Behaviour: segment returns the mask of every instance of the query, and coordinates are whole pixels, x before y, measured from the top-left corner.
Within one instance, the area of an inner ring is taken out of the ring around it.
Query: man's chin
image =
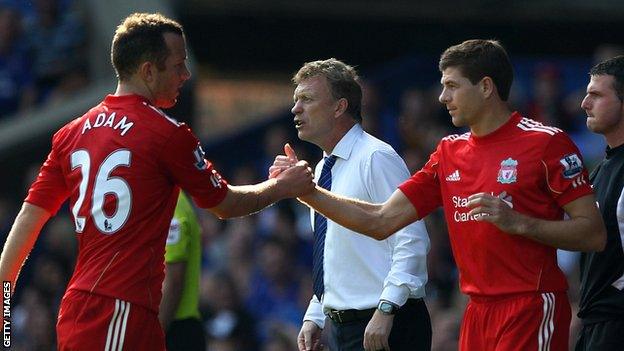
[[[466,125],[465,121],[462,118],[458,117],[454,117],[452,116],[451,120],[453,125],[458,128],[465,127]]]
[[[586,125],[588,129],[589,130],[594,133],[600,133],[600,128],[596,125],[592,119],[593,118],[588,118],[586,121]]]
[[[306,134],[302,130],[298,130],[297,133],[299,139],[304,141],[308,141],[307,138]]]

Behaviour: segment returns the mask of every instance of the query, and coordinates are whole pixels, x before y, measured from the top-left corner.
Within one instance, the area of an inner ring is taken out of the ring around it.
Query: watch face
[[[394,312],[394,306],[391,304],[387,302],[381,302],[379,305],[379,310],[384,313],[389,314],[395,313]]]

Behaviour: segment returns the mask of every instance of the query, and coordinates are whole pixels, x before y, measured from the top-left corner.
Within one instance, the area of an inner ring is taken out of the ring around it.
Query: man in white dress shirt
[[[423,300],[427,278],[426,257],[429,247],[429,239],[424,223],[418,221],[382,241],[360,235],[311,211],[311,221],[315,231],[314,267],[313,271],[314,291],[298,337],[299,350],[319,350],[321,331],[327,321],[332,324],[328,337],[331,350],[430,350],[431,330],[429,315]],[[354,68],[332,58],[327,60],[306,63],[292,78],[296,86],[292,111],[299,138],[319,146],[323,150],[325,158],[316,166],[315,177],[317,184],[338,194],[371,202],[384,202],[401,183],[409,177],[409,172],[404,162],[391,146],[363,131],[360,124],[362,92]],[[278,156],[270,171],[270,176],[276,176],[282,170],[295,162],[294,152],[286,144],[285,155]]]

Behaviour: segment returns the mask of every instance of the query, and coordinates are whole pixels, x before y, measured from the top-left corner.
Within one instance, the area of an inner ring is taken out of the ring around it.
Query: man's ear
[[[156,67],[155,66],[152,62],[148,61],[144,62],[139,66],[138,71],[140,78],[145,82],[151,82],[153,79],[153,71]]]
[[[480,82],[481,87],[481,91],[484,97],[488,98],[493,94],[496,89],[496,87],[491,77],[487,76],[485,76]]]
[[[335,110],[335,117],[341,116],[343,114],[347,111],[348,106],[348,102],[346,98],[340,98],[337,102]]]

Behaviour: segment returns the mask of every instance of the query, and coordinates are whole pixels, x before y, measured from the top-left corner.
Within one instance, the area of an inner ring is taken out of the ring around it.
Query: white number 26
[[[120,149],[109,154],[99,166],[95,179],[91,200],[91,213],[94,223],[99,231],[105,234],[113,234],[123,227],[128,219],[131,208],[131,191],[127,182],[122,177],[111,177],[110,175],[114,169],[120,166],[130,167],[131,151],[124,149]],[[79,187],[79,195],[77,200],[72,208],[77,233],[82,233],[84,229],[86,218],[78,216],[78,213],[83,204],[88,186],[91,163],[91,159],[88,150],[81,149],[73,152],[70,156],[71,168],[73,170],[79,167],[81,170],[81,181]],[[112,215],[108,216],[104,211],[105,198],[108,193],[116,197],[117,207]]]

